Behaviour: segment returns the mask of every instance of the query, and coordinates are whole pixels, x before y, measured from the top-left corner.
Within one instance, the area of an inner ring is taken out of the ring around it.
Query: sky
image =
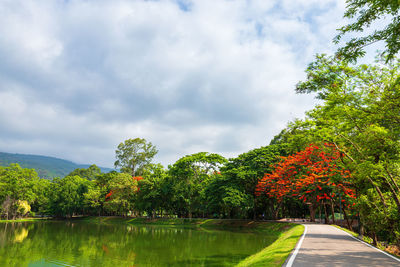
[[[342,17],[345,9],[344,0],[173,0],[148,1],[136,0],[1,0],[0,5],[0,105],[0,151],[5,152],[53,156],[80,163],[95,164],[105,167],[113,167],[116,147],[126,139],[139,137],[151,142],[159,151],[154,161],[166,166],[186,155],[204,151],[220,154],[228,158],[268,144],[292,119],[304,117],[304,112],[316,105],[312,95],[297,95],[294,91],[296,83],[305,79],[304,71],[317,53],[333,53],[336,48],[332,43],[337,28],[346,24]]]

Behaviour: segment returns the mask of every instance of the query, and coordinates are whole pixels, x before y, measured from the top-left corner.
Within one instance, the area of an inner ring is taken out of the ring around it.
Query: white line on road
[[[303,234],[296,247],[294,252],[290,258],[287,264],[286,263],[286,267],[291,267],[293,263],[295,258],[298,253],[299,250],[306,235],[307,231],[307,227],[308,226],[304,225],[305,228]]]
[[[400,262],[400,259],[391,255],[390,254],[375,247],[355,237],[345,231],[341,230],[342,229],[336,228],[342,231],[352,238],[374,249],[375,249],[384,254],[399,262]]]

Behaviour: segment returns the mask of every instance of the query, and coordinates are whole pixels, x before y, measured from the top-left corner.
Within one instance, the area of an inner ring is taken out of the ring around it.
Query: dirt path
[[[302,241],[298,251],[294,251],[287,262],[284,266],[290,267],[329,266],[386,266],[400,266],[400,260],[397,260],[383,253],[375,248],[370,247],[363,243],[355,239],[345,232],[339,229],[329,225],[311,224],[305,224],[306,228],[306,233],[303,240],[300,238],[299,245]]]

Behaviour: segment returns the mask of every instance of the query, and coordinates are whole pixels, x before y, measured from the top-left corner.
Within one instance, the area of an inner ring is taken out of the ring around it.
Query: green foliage
[[[49,202],[50,210],[51,214],[58,216],[65,217],[71,217],[75,214],[80,214],[84,205],[84,195],[88,190],[89,181],[78,176],[67,176],[62,179],[55,178],[49,189],[50,189],[49,196]]]
[[[205,152],[200,152],[195,154],[185,156],[178,160],[174,165],[170,166],[168,173],[171,177],[174,189],[173,204],[176,213],[177,213],[181,216],[186,214],[191,218],[194,212],[198,214],[204,213],[206,205],[203,192],[204,189],[210,181],[217,173],[220,166],[226,162],[225,158],[219,155]]]
[[[271,166],[279,160],[281,156],[286,156],[288,147],[286,144],[277,144],[254,149],[242,154],[235,158],[230,159],[221,169],[222,178],[217,183],[221,184],[218,194],[208,194],[210,198],[217,198],[215,199],[210,199],[210,203],[219,203],[224,205],[222,210],[229,211],[230,216],[250,217],[249,216],[255,217],[257,213],[265,213],[265,205],[267,201],[259,199],[257,200],[254,195],[256,185],[261,178],[267,173],[271,172]]]
[[[101,169],[94,164],[90,166],[86,169],[82,168],[78,168],[73,171],[66,176],[74,176],[76,175],[91,181],[96,179],[97,176],[101,174]]]
[[[116,157],[117,159],[114,164],[116,168],[120,167],[122,172],[128,173],[134,176],[138,176],[142,174],[149,165],[154,157],[158,152],[155,146],[153,146],[151,142],[148,142],[144,139],[138,138],[133,139],[128,139],[118,145],[116,152]]]
[[[15,204],[15,208],[17,215],[23,216],[30,212],[31,208],[31,207],[26,200],[17,200]]]
[[[137,196],[135,202],[135,208],[140,211],[143,211],[150,215],[154,218],[157,211],[161,214],[165,210],[169,209],[168,203],[170,200],[172,194],[172,190],[171,185],[168,184],[167,176],[166,172],[161,164],[152,164],[146,171],[142,180],[138,181],[138,188]]]
[[[83,196],[84,198],[84,205],[87,211],[92,214],[100,214],[101,208],[103,206],[104,202],[104,197],[100,188],[93,182],[88,184],[88,188],[86,194],[85,192]]]
[[[25,169],[21,168],[18,164],[12,164],[8,167],[0,167],[0,196],[1,210],[4,217],[9,218],[9,216],[15,217],[16,216],[24,215],[27,213],[21,212],[26,208],[28,209],[29,204],[35,201],[37,197],[36,193],[38,188],[38,184],[39,178],[37,174],[34,170],[30,169]]]
[[[321,141],[333,144],[343,155],[342,162],[352,173],[352,182],[357,191],[359,198],[359,208],[361,219],[373,236],[380,233],[393,241],[395,237],[395,229],[388,226],[393,225],[399,226],[400,215],[400,171],[399,167],[400,159],[400,115],[399,111],[400,95],[400,85],[398,81],[400,74],[400,61],[386,62],[385,58],[379,59],[375,64],[367,65],[354,65],[322,55],[317,57],[315,62],[311,63],[307,71],[307,80],[299,83],[296,88],[298,93],[317,93],[317,98],[321,99],[322,103],[308,113],[307,121],[311,121],[304,135],[308,134]],[[387,235],[382,232],[382,225],[386,225],[391,233]]]
[[[104,206],[107,211],[112,212],[117,212],[118,214],[127,215],[128,212],[133,209],[133,205],[135,197],[135,194],[137,190],[137,182],[133,180],[129,174],[123,173],[117,173],[109,182],[109,187],[112,193],[108,201],[105,202]]]
[[[345,18],[351,19],[355,19],[355,21],[340,28],[339,33],[334,39],[334,43],[339,43],[342,37],[351,33],[357,33],[362,32],[378,21],[389,18],[389,22],[383,29],[375,29],[371,34],[352,38],[341,48],[337,52],[338,56],[344,59],[355,61],[360,57],[365,55],[365,47],[373,43],[384,40],[386,48],[384,52],[388,55],[388,60],[393,59],[400,49],[400,18],[399,14],[400,8],[400,2],[397,0],[347,0],[347,9],[344,15]]]

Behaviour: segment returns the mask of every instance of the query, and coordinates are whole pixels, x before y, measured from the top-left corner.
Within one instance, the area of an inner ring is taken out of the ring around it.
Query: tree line
[[[34,213],[58,217],[71,217],[75,215],[97,215],[140,216],[159,217],[163,216],[189,218],[195,217],[222,218],[260,218],[273,219],[279,216],[274,209],[269,207],[273,200],[257,198],[254,193],[259,178],[271,169],[271,165],[279,160],[281,155],[286,155],[286,145],[272,145],[254,149],[229,160],[218,154],[203,152],[185,156],[166,168],[159,164],[154,164],[151,160],[157,152],[155,146],[143,139],[138,138],[127,140],[119,145],[116,154],[117,160],[114,164],[121,170],[103,173],[95,164],[86,169],[77,169],[64,177],[51,180],[41,179],[33,169],[25,169],[16,164],[0,168],[0,185],[2,189],[0,193],[1,213],[3,218],[10,219]],[[299,201],[293,201],[292,206],[297,208],[281,210],[280,216],[304,216],[305,209]]]

